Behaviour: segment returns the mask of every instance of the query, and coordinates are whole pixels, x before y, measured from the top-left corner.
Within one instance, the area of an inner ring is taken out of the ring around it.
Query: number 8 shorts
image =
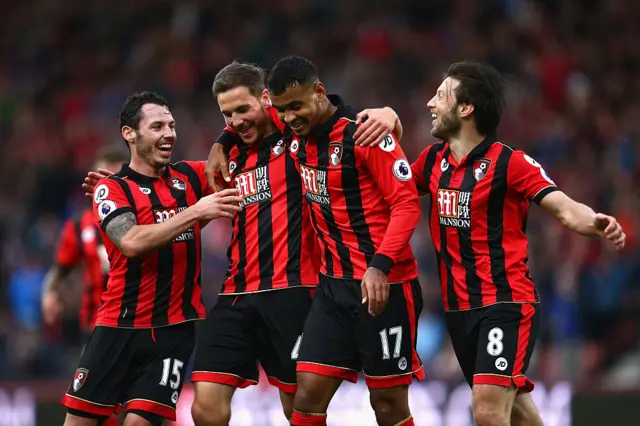
[[[533,391],[534,383],[525,376],[539,330],[540,322],[539,303],[499,303],[481,308],[464,311],[451,311],[446,313],[447,324],[453,347],[465,378],[471,387],[474,384],[487,384],[508,387],[515,385],[521,393]]]
[[[417,321],[423,305],[421,289],[417,280],[390,285],[389,299],[382,314],[374,317],[367,313],[368,306],[362,304],[361,281],[330,278],[321,274],[318,287],[305,324],[302,340],[297,355],[297,371],[339,378],[354,382],[358,380],[359,373],[363,371],[368,388],[388,388],[411,384],[414,377],[421,381],[424,377],[424,369],[415,348],[417,336]]]
[[[82,412],[89,417],[107,417],[117,412],[124,406],[125,411],[134,410],[143,411],[175,421],[176,417],[176,406],[184,381],[188,361],[195,344],[194,322],[185,322],[180,324],[150,329],[128,329],[97,326],[85,348],[72,382],[61,403],[71,410]]]

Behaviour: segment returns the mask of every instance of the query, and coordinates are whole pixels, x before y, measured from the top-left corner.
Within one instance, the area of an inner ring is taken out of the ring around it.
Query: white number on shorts
[[[402,326],[395,326],[397,327],[392,327],[387,330],[385,329],[381,330],[379,333],[381,340],[383,356],[383,359],[390,359],[389,336],[396,335],[395,344],[393,354],[393,358],[399,358],[401,349],[402,337]]]
[[[494,356],[499,356],[503,351],[503,344],[502,340],[504,336],[503,330],[498,327],[494,327],[489,331],[488,336],[488,340],[487,351],[489,355]]]
[[[296,360],[298,359],[299,351],[301,345],[303,334],[302,334],[298,336],[298,337],[291,353],[291,358],[292,360]]]
[[[171,375],[176,378],[173,380],[169,380],[172,362],[172,358],[165,358],[163,361],[163,370],[161,379],[159,383],[161,386],[165,386],[169,385],[172,389],[177,390],[179,387],[181,379],[181,370],[184,364],[183,362],[177,359],[173,359],[173,367]]]

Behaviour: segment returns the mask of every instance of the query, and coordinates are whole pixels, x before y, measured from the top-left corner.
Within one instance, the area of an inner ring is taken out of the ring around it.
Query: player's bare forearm
[[[180,213],[161,223],[145,225],[138,225],[135,215],[130,212],[123,213],[112,220],[107,224],[105,231],[108,236],[126,257],[134,258],[167,245],[177,237],[195,225],[199,221],[199,216],[192,206]]]
[[[43,292],[53,291],[57,291],[60,287],[64,279],[68,276],[72,269],[72,268],[64,266],[56,262],[50,269],[45,276],[43,285],[44,287]]]
[[[586,205],[575,201],[559,190],[546,195],[541,201],[540,205],[557,219],[562,225],[579,234],[586,236],[594,236],[598,234],[596,226],[596,214],[594,210]]]

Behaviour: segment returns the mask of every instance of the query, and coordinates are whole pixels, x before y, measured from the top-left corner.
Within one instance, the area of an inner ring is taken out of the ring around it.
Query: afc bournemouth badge
[[[285,147],[284,141],[281,138],[271,149],[273,154],[277,156],[281,154],[284,151]]]
[[[174,177],[169,178],[169,183],[171,187],[178,190],[183,191],[186,189],[186,185],[183,181],[178,178]]]
[[[86,380],[88,376],[89,370],[82,368],[78,368],[76,372],[75,373],[73,382],[72,387],[73,391],[76,392],[80,389]]]
[[[475,180],[478,181],[484,177],[487,173],[490,165],[492,161],[486,158],[481,158],[483,159],[476,160],[474,164],[473,172]]]
[[[333,166],[337,166],[341,161],[343,153],[343,150],[342,143],[334,142],[329,144],[329,150],[330,162]]]

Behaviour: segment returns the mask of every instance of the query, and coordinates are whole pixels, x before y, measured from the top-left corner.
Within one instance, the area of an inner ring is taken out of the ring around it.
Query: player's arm
[[[369,302],[368,312],[372,315],[377,315],[382,312],[389,296],[389,284],[387,276],[396,261],[407,246],[420,218],[420,208],[416,188],[412,180],[412,174],[411,167],[395,139],[392,135],[392,143],[374,148],[356,148],[356,154],[364,163],[371,174],[390,209],[390,219],[382,242],[369,264],[361,285],[363,296],[362,304]]]
[[[366,109],[357,114],[356,124],[359,126],[354,135],[356,145],[364,147],[370,145],[374,147],[380,144],[386,135],[391,134],[395,136],[397,141],[402,140],[403,131],[402,124],[398,115],[392,108],[388,107],[382,108]]]
[[[590,207],[574,200],[561,191],[556,191],[545,196],[540,202],[540,206],[549,212],[561,223],[569,229],[579,234],[586,236],[600,236],[612,242],[617,249],[624,248],[626,236],[621,226],[613,216],[597,213]]]
[[[209,185],[214,192],[218,192],[224,188],[216,176],[221,175],[223,181],[228,184],[231,180],[229,175],[228,162],[228,155],[232,148],[240,142],[239,138],[231,128],[227,126],[212,146],[207,161],[205,172]]]
[[[124,192],[118,183],[111,179],[105,179],[97,186],[94,196],[94,212],[99,224],[110,239],[126,257],[133,258],[165,246],[200,221],[205,221],[223,217],[232,217],[235,212],[241,209],[234,204],[241,201],[241,197],[236,197],[236,189],[229,189],[201,198],[197,203],[163,222],[154,224],[138,224],[135,213]],[[103,188],[107,188],[106,196],[100,195],[105,193]]]
[[[357,148],[358,155],[362,156],[380,191],[390,208],[391,213],[389,224],[382,243],[374,256],[370,265],[388,274],[397,259],[405,249],[420,219],[420,207],[415,184],[412,179],[412,169],[395,137],[391,136],[392,140],[389,145],[381,145],[375,148]]]
[[[518,191],[528,199],[538,204],[553,216],[564,226],[576,233],[587,236],[601,236],[609,240],[619,249],[624,247],[626,237],[620,225],[614,217],[597,213],[587,205],[577,202],[558,189],[554,182],[549,177],[541,165],[521,151],[515,151],[512,155],[508,169],[508,175],[509,183]]]

